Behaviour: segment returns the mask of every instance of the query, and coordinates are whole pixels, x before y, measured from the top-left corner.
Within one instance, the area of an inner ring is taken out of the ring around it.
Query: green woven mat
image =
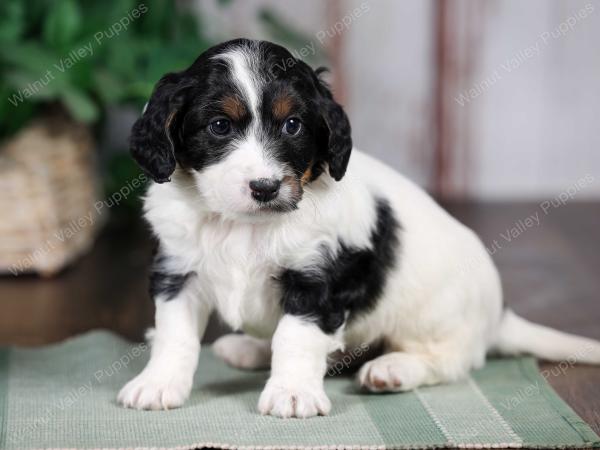
[[[552,390],[538,373],[535,363],[532,359],[494,360],[462,384],[420,389],[415,393],[382,395],[364,395],[356,391],[352,380],[343,377],[326,379],[326,388],[334,406],[330,416],[303,420],[263,417],[256,412],[257,399],[267,377],[267,372],[243,372],[228,368],[205,349],[202,354],[193,395],[183,408],[171,411],[149,412],[123,409],[115,403],[116,394],[123,384],[143,368],[148,350],[128,343],[106,332],[93,332],[57,345],[38,349],[17,349],[0,351],[0,448],[15,449],[52,448],[190,448],[208,446],[223,448],[371,448],[496,447],[599,447],[599,438]]]

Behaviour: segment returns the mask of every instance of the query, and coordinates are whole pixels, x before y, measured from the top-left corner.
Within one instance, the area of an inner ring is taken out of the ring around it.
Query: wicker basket
[[[98,182],[95,170],[92,140],[86,127],[59,120],[36,122],[22,131],[0,149],[0,209],[2,216],[0,220],[0,272],[16,275],[27,272],[36,272],[44,276],[55,274],[90,247],[99,227],[101,218],[93,207],[99,196]]]

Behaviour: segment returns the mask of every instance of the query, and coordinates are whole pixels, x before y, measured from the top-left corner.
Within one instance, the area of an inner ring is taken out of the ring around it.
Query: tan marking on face
[[[312,163],[303,174],[300,180],[301,185],[303,186],[309,181],[312,176]]]
[[[226,96],[222,102],[223,111],[233,120],[240,120],[244,116],[246,111],[244,106],[241,100],[236,96]]]
[[[280,120],[283,120],[288,117],[292,109],[293,104],[291,98],[287,96],[281,96],[277,97],[273,103],[272,109],[275,117]]]

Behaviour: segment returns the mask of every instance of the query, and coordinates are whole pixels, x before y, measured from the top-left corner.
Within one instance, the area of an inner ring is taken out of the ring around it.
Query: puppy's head
[[[158,83],[143,115],[133,126],[131,138],[131,151],[134,158],[151,178],[158,183],[168,182],[177,165],[192,179],[194,188],[211,211],[236,216],[292,211],[302,197],[303,187],[327,171],[337,182],[344,176],[352,146],[349,121],[341,106],[334,101],[330,91],[320,80],[317,73],[282,47],[268,42],[240,39],[221,44],[206,51],[185,71],[166,75]]]

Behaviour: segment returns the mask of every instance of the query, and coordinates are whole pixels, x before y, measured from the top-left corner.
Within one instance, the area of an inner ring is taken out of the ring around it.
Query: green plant
[[[175,8],[174,2],[163,0],[115,0],[108,2],[65,0],[1,0],[0,5],[0,139],[10,135],[48,108],[59,106],[77,121],[92,124],[96,122],[109,105],[132,103],[140,108],[149,97],[155,83],[164,73],[186,67],[202,51],[211,45],[201,34],[195,16],[187,11]]]

